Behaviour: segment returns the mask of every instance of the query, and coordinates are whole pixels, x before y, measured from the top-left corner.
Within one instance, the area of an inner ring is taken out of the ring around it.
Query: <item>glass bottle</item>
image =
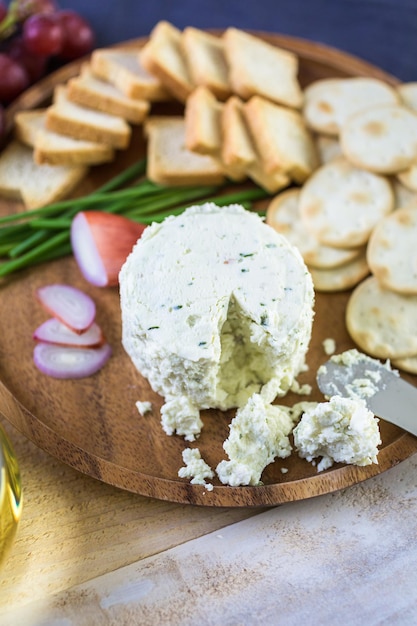
[[[22,492],[20,472],[17,460],[10,440],[0,423],[0,564],[4,559],[13,541],[21,515],[22,505]]]

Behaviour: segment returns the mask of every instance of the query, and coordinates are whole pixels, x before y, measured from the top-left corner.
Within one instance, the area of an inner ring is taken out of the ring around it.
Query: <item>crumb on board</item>
[[[329,337],[329,338],[324,339],[322,343],[324,351],[326,355],[331,355],[335,353],[336,349],[336,343],[334,339]]]
[[[143,416],[152,412],[152,403],[148,401],[136,401],[135,405],[140,415]]]

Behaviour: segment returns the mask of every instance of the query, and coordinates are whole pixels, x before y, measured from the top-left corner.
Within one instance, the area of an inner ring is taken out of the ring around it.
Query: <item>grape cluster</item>
[[[7,8],[3,0],[0,0],[0,137],[4,126],[4,107],[17,97],[21,92],[48,72],[52,61],[63,63],[80,57],[92,50],[95,40],[93,30],[86,20],[74,11],[60,9],[54,0],[12,0]]]

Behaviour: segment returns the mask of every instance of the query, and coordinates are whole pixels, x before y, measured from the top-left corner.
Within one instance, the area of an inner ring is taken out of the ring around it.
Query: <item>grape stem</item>
[[[13,35],[17,28],[19,24],[23,21],[20,13],[19,0],[13,0],[10,4],[7,12],[4,18],[0,23],[0,40],[6,39]]]

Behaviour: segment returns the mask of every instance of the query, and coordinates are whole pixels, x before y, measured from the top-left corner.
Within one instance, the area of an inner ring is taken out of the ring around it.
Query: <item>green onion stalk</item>
[[[3,260],[0,264],[0,277],[5,277],[19,270],[71,254],[70,231],[73,218],[81,211],[96,210],[123,215],[128,218],[146,225],[155,222],[160,222],[168,216],[181,214],[191,203],[198,204],[211,201],[221,206],[233,203],[239,203],[249,210],[253,209],[253,202],[269,197],[269,193],[258,187],[227,192],[225,186],[209,186],[169,187],[155,183],[143,177],[146,171],[146,159],[142,159],[111,179],[93,192],[83,197],[58,202],[39,208],[20,213],[0,217],[0,256]]]

